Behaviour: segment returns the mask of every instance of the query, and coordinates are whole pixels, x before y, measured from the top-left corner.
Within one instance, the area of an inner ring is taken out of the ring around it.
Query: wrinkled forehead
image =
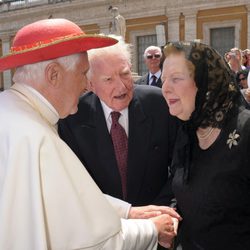
[[[93,74],[98,74],[107,73],[112,74],[112,73],[126,68],[130,69],[130,63],[126,57],[125,55],[121,54],[113,53],[109,53],[111,54],[103,53],[105,54],[96,56],[90,58],[90,64],[91,70],[95,73]]]

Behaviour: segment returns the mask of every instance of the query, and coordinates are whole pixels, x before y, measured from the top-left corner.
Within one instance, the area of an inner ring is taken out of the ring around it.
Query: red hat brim
[[[25,65],[53,59],[77,53],[84,52],[91,49],[104,47],[114,45],[118,41],[110,37],[99,35],[90,35],[82,34],[76,35],[76,34],[71,37],[65,37],[54,41],[52,40],[46,43],[40,44],[36,44],[28,48],[22,49],[19,51],[15,51],[7,55],[0,58],[0,71],[14,68]]]

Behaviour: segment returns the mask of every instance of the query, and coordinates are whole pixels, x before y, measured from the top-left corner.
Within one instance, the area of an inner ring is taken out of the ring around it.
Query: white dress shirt
[[[115,111],[113,110],[109,107],[101,100],[100,99],[103,110],[106,122],[109,133],[111,128],[112,123],[111,112]],[[123,127],[125,131],[127,136],[128,136],[129,129],[128,122],[128,108],[126,108],[120,111],[121,115],[119,119],[119,124]]]
[[[158,81],[161,76],[161,70],[160,70],[158,71],[154,74],[151,74],[153,73],[149,72],[149,85],[151,85],[153,81],[153,80],[152,76],[155,75],[153,76],[157,77],[156,83]]]

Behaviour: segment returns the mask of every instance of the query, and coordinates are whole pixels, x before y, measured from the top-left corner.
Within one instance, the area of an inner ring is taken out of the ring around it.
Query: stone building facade
[[[19,1],[9,0],[0,0],[0,52],[1,56],[7,54],[16,31],[26,24],[42,19],[51,18],[66,18],[76,23],[83,28],[86,33],[110,33],[112,20],[112,16],[109,10],[111,5],[118,8],[120,14],[126,19],[126,41],[132,44],[133,57],[132,59],[133,71],[143,75],[145,70],[142,55],[145,48],[150,45],[156,45],[163,46],[167,41],[186,40],[185,41],[198,39],[203,42],[212,45],[222,53],[232,47],[238,47],[242,49],[250,48],[250,0],[174,0],[130,0],[23,0]],[[0,89],[8,88],[12,83],[11,79],[13,72],[10,70],[1,74],[0,79]]]

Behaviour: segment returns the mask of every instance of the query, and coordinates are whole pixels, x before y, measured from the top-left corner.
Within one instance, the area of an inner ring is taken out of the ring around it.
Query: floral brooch
[[[240,135],[236,133],[236,130],[235,130],[231,133],[230,133],[228,138],[227,143],[229,147],[230,150],[232,146],[236,146],[238,145],[238,141],[237,140],[239,139]]]

